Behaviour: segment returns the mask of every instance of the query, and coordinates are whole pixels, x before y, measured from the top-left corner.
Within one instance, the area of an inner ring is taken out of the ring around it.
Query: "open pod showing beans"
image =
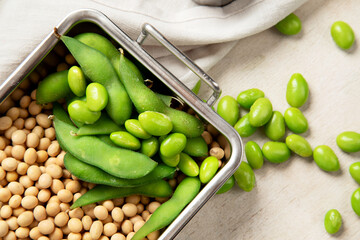
[[[0,109],[0,218],[0,238],[39,238],[44,237],[58,239],[170,239],[176,235],[204,204],[220,188],[239,166],[242,153],[242,144],[238,133],[210,108],[221,92],[216,83],[191,61],[184,56],[186,63],[214,92],[205,103],[186,87],[170,72],[153,59],[141,46],[147,35],[153,36],[177,56],[183,56],[173,45],[162,38],[160,33],[150,25],[144,25],[144,29],[137,42],[132,40],[100,12],[92,10],[83,10],[70,13],[0,87],[1,104]],[[171,105],[171,100],[175,96],[185,103],[177,108]]]

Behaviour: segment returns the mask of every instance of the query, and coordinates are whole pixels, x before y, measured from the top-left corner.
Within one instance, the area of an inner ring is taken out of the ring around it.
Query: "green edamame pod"
[[[300,73],[296,73],[291,76],[291,77],[288,83],[286,93],[286,97],[287,101],[290,106],[298,108],[302,106],[307,100],[309,93],[309,89],[307,81],[304,78]]]
[[[219,167],[219,162],[217,158],[213,156],[209,156],[204,160],[203,161],[200,167],[199,177],[201,182],[204,184],[209,182],[215,175]]]
[[[250,109],[249,116],[249,120],[250,124],[254,127],[259,127],[265,125],[270,119],[272,115],[272,105],[269,99],[265,98],[258,98],[251,107]]]
[[[355,36],[353,31],[351,27],[346,23],[342,21],[336,21],[331,27],[331,35],[336,44],[341,48],[346,50],[347,49],[351,48],[355,40]]]
[[[235,172],[234,175],[233,175],[239,187],[243,190],[247,192],[250,192],[253,188],[255,185],[255,175],[249,164],[243,161],[242,161],[239,167]]]
[[[179,154],[172,156],[168,157],[161,154],[160,153],[160,157],[163,162],[167,165],[171,167],[175,167],[179,164],[180,160],[180,154]]]
[[[233,187],[235,183],[235,179],[233,175],[224,183],[224,184],[218,191],[216,194],[221,194],[227,192]]]
[[[253,88],[254,89],[249,89],[242,92],[237,96],[237,101],[240,105],[242,108],[246,109],[250,109],[250,108],[257,99],[262,98],[265,96],[264,92],[259,89]]]
[[[120,81],[110,61],[102,53],[95,49],[86,45],[79,41],[73,38],[65,36],[61,36],[60,38],[64,43],[80,65],[85,75],[92,81],[102,84],[107,90],[109,97],[108,103],[106,107],[106,111],[116,124],[122,125],[130,116],[132,112],[132,103],[124,87]]]
[[[240,119],[234,126],[235,130],[238,132],[241,137],[247,137],[251,136],[255,132],[257,128],[252,126],[250,123],[249,118],[249,114],[247,114],[240,118]]]
[[[70,103],[68,107],[68,111],[71,118],[72,119],[78,122],[88,124],[92,124],[96,122],[100,117],[101,116],[101,112],[95,112],[88,109],[86,102],[79,100],[75,100]]]
[[[143,140],[141,144],[141,153],[145,154],[146,156],[151,157],[155,155],[158,152],[159,148],[159,142],[157,138],[153,137],[151,137],[151,138]]]
[[[312,156],[312,149],[310,145],[306,139],[301,136],[294,134],[287,136],[286,140],[286,144],[291,151],[302,157],[308,157]]]
[[[48,75],[46,78],[39,83],[36,93],[36,100],[38,104],[43,104],[53,102],[65,97],[72,93],[71,92],[68,82],[68,70],[65,70]]]
[[[84,125],[80,127],[79,128],[75,133],[75,135],[79,136],[92,135],[101,135],[110,134],[113,132],[120,131],[124,130],[124,129],[113,122],[105,112],[103,112],[100,117],[95,123],[91,124]]]
[[[308,124],[307,120],[300,110],[296,108],[292,107],[290,107],[285,111],[284,116],[285,122],[288,128],[293,132],[298,134],[306,132],[308,128]]]
[[[129,119],[125,121],[125,124],[124,124],[127,131],[136,137],[142,139],[148,139],[152,137],[151,135],[144,130],[139,121],[140,120],[134,119]]]
[[[360,162],[354,162],[356,163],[352,163],[349,168],[349,172],[353,179],[359,184],[360,184]]]
[[[158,207],[148,220],[135,234],[131,240],[140,240],[147,236],[151,232],[158,230],[170,224],[180,213],[185,207],[189,203],[193,200],[200,190],[201,184],[198,178],[187,177],[183,180],[177,187],[172,197],[167,201]]]
[[[180,161],[177,167],[186,175],[190,177],[194,177],[199,175],[199,171],[200,171],[198,164],[188,155],[184,153],[180,153]]]
[[[169,157],[174,156],[182,152],[186,145],[186,142],[187,140],[185,135],[180,133],[173,133],[169,135],[161,142],[160,149],[160,153],[164,156]]]
[[[91,83],[87,86],[86,91],[86,101],[88,108],[92,111],[99,111],[103,110],[106,106],[108,102],[108,94],[106,88],[102,85],[98,83]]]
[[[285,143],[281,142],[274,142],[270,141],[268,142],[267,142],[263,145],[262,150],[264,156],[269,162],[276,163],[281,163],[287,161],[290,157],[291,153],[289,149]]]
[[[341,227],[342,223],[342,218],[340,213],[335,209],[330,209],[326,214],[324,220],[324,226],[326,230],[329,234],[334,234],[338,232]]]
[[[223,96],[218,103],[217,108],[217,113],[232,126],[234,126],[238,120],[240,115],[239,105],[235,99],[233,97],[229,96]]]
[[[292,13],[286,17],[275,25],[276,29],[280,32],[286,35],[293,35],[298,34],[301,30],[302,26],[301,21],[298,16],[297,16],[293,13]]]
[[[110,134],[110,138],[116,145],[127,149],[136,150],[140,149],[141,145],[140,141],[135,137],[129,133],[125,131],[118,131]]]
[[[78,66],[74,66],[70,68],[68,72],[68,84],[71,90],[76,96],[80,97],[84,96],[86,87],[86,80],[84,75],[81,69]]]
[[[261,149],[257,143],[253,141],[250,141],[246,143],[245,148],[246,160],[247,158],[248,163],[251,167],[253,169],[259,169],[263,166],[264,158],[263,160],[263,155]]]
[[[163,180],[159,180],[145,185],[134,187],[129,187],[125,188],[102,185],[98,185],[93,188],[80,197],[75,202],[70,208],[73,209],[93,203],[101,201],[123,197],[129,196],[130,195],[139,194],[150,197],[168,197],[172,194],[172,189],[168,182]]]
[[[351,153],[352,152],[356,152],[360,151],[360,134],[353,131],[347,131],[342,133],[337,136],[336,141],[337,144],[343,151]]]
[[[278,111],[274,111],[271,118],[267,124],[265,126],[265,133],[268,138],[274,141],[277,141],[284,137],[285,133],[285,123],[283,115],[279,112]]]
[[[336,171],[340,169],[340,165],[338,159],[336,155],[330,147],[325,145],[320,145],[315,148],[313,152],[313,157],[315,162],[318,166],[320,168],[325,171]]]
[[[139,114],[138,119],[142,128],[147,132],[150,134],[154,136],[161,136],[166,135],[173,129],[173,125],[171,119],[166,115],[159,112],[150,111],[146,111]]]
[[[75,176],[81,180],[97,184],[100,184],[117,187],[132,187],[144,185],[155,180],[158,180],[169,176],[173,174],[176,169],[162,164],[157,165],[154,170],[145,176],[137,179],[126,179],[120,178],[113,176],[98,168],[86,163],[79,160],[73,156],[68,152],[64,157],[64,164],[67,170],[71,172]]]
[[[208,147],[205,141],[202,136],[198,136],[200,137],[190,138],[188,138],[186,144],[185,149],[184,147],[183,152],[191,156],[196,157],[203,157],[208,155]]]
[[[351,197],[351,205],[354,212],[359,216],[360,216],[360,188],[358,188],[358,189],[354,191]]]
[[[100,168],[110,174],[121,178],[132,179],[143,177],[149,173],[156,167],[157,163],[143,154],[132,151],[111,146],[105,143],[98,138],[93,136],[72,136],[70,132],[76,132],[77,128],[72,125],[67,123],[70,119],[60,105],[54,104],[53,112],[55,117],[54,124],[57,138],[62,148],[69,152],[80,160],[92,165]],[[64,121],[60,119],[66,119]]]

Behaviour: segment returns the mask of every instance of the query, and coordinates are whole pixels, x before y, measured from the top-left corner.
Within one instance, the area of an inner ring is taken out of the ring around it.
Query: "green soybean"
[[[269,162],[276,163],[281,163],[287,161],[290,157],[291,153],[289,149],[285,143],[281,142],[275,142],[269,141],[264,144],[262,148],[262,152],[264,156]]]
[[[265,126],[265,133],[268,138],[274,141],[277,141],[284,137],[285,133],[285,123],[283,115],[279,112],[278,111],[274,111],[271,118],[267,124]]]
[[[298,134],[306,132],[308,128],[308,122],[304,115],[302,113],[298,108],[290,107],[285,111],[284,116],[285,122],[288,128],[293,132]]]
[[[224,183],[224,184],[218,191],[216,194],[221,194],[227,192],[233,187],[235,183],[235,179],[233,175]]]
[[[136,150],[140,149],[141,145],[140,141],[135,137],[129,133],[125,131],[118,131],[110,134],[110,138],[116,145],[121,147],[124,148],[132,150]]]
[[[91,111],[99,111],[103,110],[106,106],[108,102],[108,94],[106,88],[102,85],[98,83],[91,83],[87,86],[86,91],[86,100],[88,107]]]
[[[242,107],[246,109],[250,109],[250,108],[257,99],[262,98],[265,96],[264,92],[259,89],[255,88],[251,89],[249,89],[242,92],[237,96],[237,101],[240,105]]]
[[[191,156],[196,157],[204,157],[208,155],[208,147],[203,137],[202,136],[198,136],[200,137],[188,138],[187,140],[185,148],[183,150],[184,153],[186,153]]]
[[[200,190],[201,184],[198,178],[187,177],[178,185],[172,197],[167,201],[159,206],[151,216],[147,222],[138,230],[132,238],[132,240],[141,240],[145,237],[150,233],[160,229],[170,224],[180,213],[185,207],[188,204],[196,197]]]
[[[293,35],[298,34],[301,30],[302,26],[301,21],[298,16],[297,16],[293,13],[292,13],[286,17],[275,25],[276,29],[283,34],[288,35]]]
[[[159,136],[166,135],[173,129],[173,125],[171,120],[167,115],[157,112],[150,111],[146,111],[139,114],[138,119],[141,125],[141,126],[145,131],[154,136]]]
[[[346,23],[342,21],[337,21],[336,23],[335,21],[331,27],[331,35],[336,44],[341,48],[346,50],[347,49],[351,48],[355,40],[355,36],[353,31],[351,27]]]
[[[171,167],[175,167],[179,164],[180,160],[180,154],[175,155],[170,157],[167,157],[161,154],[160,153],[160,157],[163,162],[167,165]]]
[[[136,137],[142,139],[148,139],[152,137],[149,133],[147,133],[141,125],[139,121],[140,120],[134,119],[129,119],[125,121],[125,124],[124,124],[127,131]]]
[[[70,207],[73,209],[93,203],[111,199],[125,197],[130,195],[139,194],[150,197],[169,197],[172,193],[172,189],[168,182],[163,180],[158,180],[156,181],[145,185],[134,187],[127,187],[125,188],[121,187],[117,187],[102,185],[98,185],[88,191],[74,202],[74,204]]]
[[[236,181],[238,186],[243,190],[247,192],[249,192],[254,188],[255,184],[255,175],[252,169],[249,164],[244,161],[242,161],[239,167],[235,172],[234,175],[233,175]]]
[[[153,137],[152,137],[148,139],[144,139],[141,144],[141,153],[145,154],[146,156],[151,157],[155,155],[158,152],[159,148],[159,142],[157,138]]]
[[[253,141],[250,141],[246,143],[245,148],[246,160],[247,158],[248,163],[251,167],[253,169],[260,169],[263,165],[264,160],[263,155],[261,149],[257,143]]]
[[[354,162],[356,163],[352,163],[349,168],[349,172],[353,179],[359,184],[360,184],[360,162]]]
[[[67,170],[71,172],[71,174],[84,181],[93,183],[100,184],[117,187],[132,187],[144,185],[155,180],[158,180],[169,176],[173,174],[176,169],[162,164],[157,165],[155,169],[145,176],[137,179],[127,179],[119,178],[109,174],[102,170],[98,168],[86,163],[79,160],[73,156],[69,153],[66,153],[64,157],[64,164]]]
[[[70,68],[68,72],[68,84],[71,90],[76,96],[80,97],[84,96],[86,87],[86,80],[82,70],[78,66],[74,66]]]
[[[104,112],[103,112],[100,117],[95,123],[91,124],[87,124],[79,127],[79,128],[75,133],[75,135],[79,136],[92,135],[101,135],[110,134],[113,132],[124,130],[123,128],[114,123],[112,119],[110,119],[108,115]]]
[[[358,189],[354,191],[351,197],[351,205],[354,212],[359,216],[360,216],[360,188],[358,188]]]
[[[240,112],[239,105],[235,99],[233,97],[229,96],[225,96],[221,98],[217,106],[217,113],[232,126],[234,126],[238,120],[240,115]]]
[[[326,214],[324,220],[324,226],[326,230],[329,234],[334,234],[338,232],[341,227],[342,223],[342,218],[340,213],[335,209],[330,209]]]
[[[54,104],[53,112],[54,114],[54,123],[57,139],[61,147],[78,159],[103,170],[110,174],[121,178],[134,179],[142,177],[148,174],[156,167],[157,163],[143,154],[135,152],[130,150],[118,148],[110,145],[104,142],[98,138],[93,136],[75,136],[71,135],[71,132],[76,132],[77,128],[73,126],[70,119],[60,105]]]
[[[300,107],[307,101],[309,93],[309,89],[307,81],[304,78],[300,73],[296,73],[291,76],[291,77],[287,85],[286,96],[287,101],[290,106],[298,108]]]
[[[240,118],[240,119],[234,126],[235,130],[238,132],[241,137],[247,137],[251,136],[255,132],[257,128],[252,126],[250,123],[249,118],[249,114],[247,114]]]
[[[185,135],[180,133],[173,133],[169,135],[161,142],[160,148],[160,152],[163,156],[170,157],[178,154],[185,148],[187,139]]]
[[[337,144],[343,151],[351,153],[352,152],[356,152],[360,151],[360,134],[353,131],[347,131],[342,133],[337,136],[336,141]]]
[[[336,171],[340,169],[340,165],[337,157],[333,150],[328,146],[324,145],[320,145],[315,148],[313,152],[313,157],[315,162],[318,166],[320,168],[325,171]]]
[[[204,184],[209,182],[215,175],[219,167],[219,162],[217,158],[213,156],[210,156],[203,160],[203,161],[200,167],[199,177],[201,182],[204,183]]]
[[[95,112],[90,110],[87,106],[86,102],[80,100],[76,100],[72,102],[71,102],[68,107],[68,111],[71,118],[72,119],[78,122],[88,124],[92,124],[96,122],[100,117],[101,116],[101,112]]]
[[[306,139],[301,136],[294,134],[287,136],[286,140],[286,144],[291,151],[302,157],[308,157],[312,156],[312,149],[310,145]]]
[[[254,127],[259,127],[264,125],[271,119],[272,113],[272,105],[268,98],[258,98],[251,107],[250,109],[249,116],[249,120],[250,124]]]
[[[194,177],[199,175],[199,171],[200,171],[198,164],[188,155],[184,153],[180,153],[180,161],[177,167],[186,175],[190,177]]]
[[[39,104],[44,104],[56,101],[62,98],[68,97],[71,92],[68,82],[68,70],[64,70],[66,71],[62,71],[54,73],[49,75],[39,83],[36,93],[36,102]]]

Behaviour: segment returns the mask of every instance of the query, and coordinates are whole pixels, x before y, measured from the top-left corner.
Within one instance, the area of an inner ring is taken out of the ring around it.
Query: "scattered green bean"
[[[269,162],[276,163],[281,163],[287,161],[290,157],[291,153],[289,149],[285,143],[281,142],[274,142],[270,141],[268,142],[267,142],[263,145],[262,150],[264,156]]]
[[[313,157],[315,162],[318,166],[320,168],[325,171],[336,171],[340,169],[340,165],[338,159],[336,155],[330,147],[325,145],[320,145],[315,148],[313,152]]]
[[[301,30],[302,26],[301,21],[298,16],[297,16],[293,13],[292,13],[286,17],[275,25],[276,29],[283,34],[288,35],[293,35],[298,34]]]
[[[218,103],[217,108],[217,113],[232,126],[234,126],[238,120],[240,115],[240,112],[239,105],[235,99],[233,97],[229,96],[223,96]]]
[[[290,106],[298,108],[300,107],[307,101],[309,93],[309,89],[307,81],[304,78],[300,73],[296,73],[291,76],[291,77],[288,83],[286,93],[286,97],[287,101]]]
[[[259,127],[264,125],[271,119],[272,113],[272,105],[268,98],[258,98],[251,107],[250,109],[249,116],[249,120],[250,124],[254,127]]]
[[[354,191],[351,197],[351,205],[354,212],[359,216],[360,216],[360,188],[358,188],[358,189]]]
[[[283,115],[279,112],[278,111],[274,111],[271,118],[267,124],[265,126],[265,133],[268,138],[274,141],[277,141],[284,137],[285,133],[285,123]]]
[[[227,192],[233,187],[235,183],[235,179],[233,175],[224,183],[224,184],[218,191],[216,194],[221,194]]]
[[[181,172],[190,177],[194,177],[199,175],[199,171],[200,171],[198,164],[188,155],[184,153],[180,153],[180,161],[177,167],[179,168]]]
[[[324,220],[324,224],[326,231],[330,234],[334,234],[338,232],[341,227],[342,223],[342,218],[340,213],[335,209],[330,209],[326,214]]]
[[[355,40],[355,36],[353,31],[351,27],[346,23],[342,21],[336,21],[331,27],[331,35],[336,44],[341,48],[346,50],[351,48]]]
[[[300,110],[298,108],[290,107],[285,111],[284,116],[285,122],[288,128],[293,132],[298,134],[306,132],[308,128],[308,124],[307,120]]]
[[[249,114],[246,114],[236,123],[234,127],[237,132],[238,132],[241,137],[247,137],[251,136],[255,132],[257,128],[252,126],[250,123],[249,118]]]
[[[360,134],[353,131],[347,131],[342,133],[337,136],[336,141],[337,144],[343,151],[351,153],[352,152],[356,152],[360,151]]]
[[[356,163],[352,163],[349,168],[349,172],[353,179],[359,184],[360,184],[360,162],[354,162]]]
[[[242,161],[238,169],[235,171],[234,176],[235,179],[239,187],[243,190],[247,192],[249,192],[254,188],[255,184],[255,175],[249,164],[244,161]]]
[[[312,149],[310,145],[306,139],[301,136],[294,134],[287,136],[286,140],[286,144],[291,151],[302,157],[308,157],[312,156]]]
[[[250,109],[250,108],[257,99],[262,98],[265,96],[264,92],[256,88],[252,88],[254,89],[249,89],[242,92],[237,96],[237,101],[240,105],[242,108],[246,109]]]
[[[246,143],[245,148],[246,160],[247,158],[248,163],[251,167],[253,169],[260,169],[263,165],[264,160],[263,155],[261,149],[257,143],[253,141],[250,141]]]

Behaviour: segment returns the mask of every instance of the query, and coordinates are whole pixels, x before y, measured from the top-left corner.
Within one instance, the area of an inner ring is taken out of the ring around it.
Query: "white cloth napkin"
[[[102,12],[106,15],[131,37],[135,39],[139,34],[143,23],[150,23],[173,43],[185,51],[187,55],[206,71],[208,70],[224,57],[235,45],[239,39],[258,33],[272,26],[308,0],[235,0],[231,3],[223,7],[199,6],[191,0],[73,0],[0,0],[0,83],[8,77],[28,54],[32,51],[53,28],[58,23],[70,12],[82,8],[93,8]],[[155,45],[154,41],[146,41],[151,53],[162,63],[172,71],[186,84],[191,87],[195,84],[194,77],[189,71],[171,57],[160,47]]]

